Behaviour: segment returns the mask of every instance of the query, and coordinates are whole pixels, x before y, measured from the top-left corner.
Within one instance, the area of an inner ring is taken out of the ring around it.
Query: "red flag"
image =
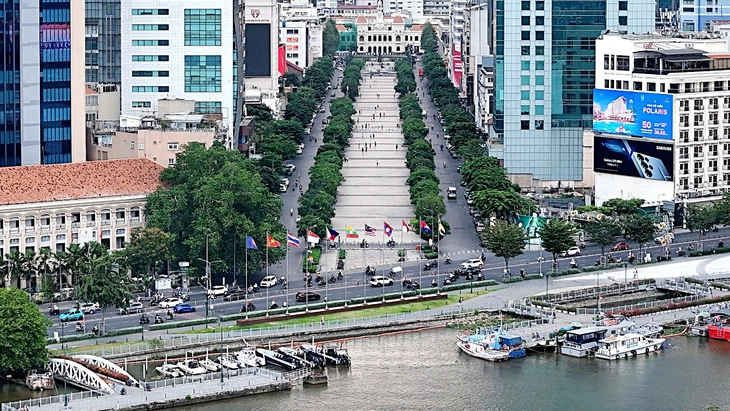
[[[402,221],[402,231],[407,233],[408,232],[410,231],[410,228],[407,223],[403,220]]]
[[[269,235],[267,233],[267,247],[268,247],[272,248],[281,246],[281,243]]]

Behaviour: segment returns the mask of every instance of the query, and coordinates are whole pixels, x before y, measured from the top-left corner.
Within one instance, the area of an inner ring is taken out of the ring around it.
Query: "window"
[[[133,150],[135,149],[135,143],[134,141],[130,141],[130,149]]]
[[[535,129],[538,130],[543,130],[544,128],[544,120],[535,120],[534,125],[535,123]]]
[[[633,89],[636,90],[642,90],[643,86],[642,82],[633,81]]]
[[[169,29],[169,25],[167,24],[133,24],[132,27],[132,31],[168,31]]]
[[[526,1],[521,1],[521,10],[530,10],[530,1],[528,0]]]
[[[542,105],[536,105],[535,108],[535,114],[538,115],[544,115],[544,106]]]
[[[522,16],[521,19],[521,24],[524,25],[529,26],[530,24],[530,17],[528,16]]]
[[[222,114],[222,102],[206,101],[195,101],[195,114]]]
[[[151,106],[151,102],[149,101],[133,101],[132,104],[132,108],[150,108]]]
[[[529,120],[521,120],[520,125],[521,123],[521,130],[527,130],[531,129],[529,127],[530,123]]]
[[[132,57],[132,61],[142,62],[163,61],[169,61],[169,56],[167,55],[133,55]]]
[[[620,26],[624,26],[628,25],[627,21],[628,17],[626,16],[619,16],[619,24]]]
[[[535,93],[535,100],[538,101],[542,101],[545,99],[543,90],[536,90]]]
[[[530,113],[530,106],[528,105],[521,105],[521,115],[529,115]]]
[[[525,60],[521,61],[521,70],[530,70],[530,61],[528,60]]]
[[[169,15],[169,9],[132,9],[132,15]]]
[[[604,69],[607,70],[609,69],[609,63],[610,59],[608,54],[604,54],[603,56],[604,62]]]
[[[522,90],[521,93],[521,100],[524,101],[529,101],[530,99],[530,91],[528,90]]]
[[[221,55],[214,56],[185,56],[185,92],[221,92],[221,84],[222,80],[221,67]]]
[[[521,85],[525,85],[529,86],[530,84],[530,76],[528,75],[522,75],[521,78]]]
[[[169,92],[169,86],[133,86],[132,88],[132,92]]]
[[[545,54],[545,47],[543,46],[536,46],[535,49],[535,55],[541,56]]]
[[[521,46],[521,55],[525,56],[529,56],[530,54],[530,46]]]
[[[173,143],[168,143],[168,150],[173,151],[175,151],[179,150],[179,143],[175,143],[177,142]]]
[[[544,26],[544,16],[536,16],[535,21],[537,26]]]
[[[140,143],[139,145],[138,143],[138,147],[140,151],[145,149],[145,145],[144,143]]]
[[[629,56],[623,55],[617,55],[616,58],[616,69],[618,70],[625,71],[629,71],[629,68],[630,60]]]
[[[536,75],[538,76],[535,76],[535,84],[538,85],[544,85],[544,76],[540,75]]]
[[[184,42],[185,46],[221,46],[221,9],[185,9],[184,14]]]
[[[543,39],[544,41],[544,31],[536,31],[536,40],[542,41]]]
[[[169,46],[169,40],[132,40],[132,46]]]
[[[542,60],[539,60],[535,61],[535,69],[538,70],[544,70],[544,63],[546,63]]]
[[[531,31],[522,31],[521,34],[521,40],[530,40],[531,37],[530,32]]]
[[[651,82],[647,82],[647,91],[656,91],[656,83]]]
[[[132,71],[132,77],[169,77],[169,71]]]
[[[628,10],[628,1],[622,0],[618,2],[619,9],[620,11],[624,11]]]
[[[544,1],[536,1],[536,10],[544,10]]]
[[[175,163],[175,158],[169,158],[168,161],[168,165],[174,165]]]

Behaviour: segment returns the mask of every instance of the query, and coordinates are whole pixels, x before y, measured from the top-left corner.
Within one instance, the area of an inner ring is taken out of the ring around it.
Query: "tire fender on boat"
[[[658,349],[658,346],[655,345],[654,348],[655,351],[658,351],[659,347]]]
[[[646,348],[645,350],[645,354],[648,355],[650,352],[649,348]]]
[[[632,356],[636,356],[637,354],[636,350],[632,350],[631,353]]]
[[[703,330],[699,330],[698,333],[700,336],[705,336],[705,331]]]
[[[615,358],[617,360],[621,359],[620,358],[620,355],[616,355]]]
[[[470,345],[469,344],[465,344],[465,348],[468,349],[470,349]]]

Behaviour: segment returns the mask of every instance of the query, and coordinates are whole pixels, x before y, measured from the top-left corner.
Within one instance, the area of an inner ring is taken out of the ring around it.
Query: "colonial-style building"
[[[381,11],[374,15],[362,15],[358,16],[355,22],[357,29],[357,49],[358,53],[376,54],[400,54],[406,52],[406,46],[410,45],[414,52],[419,50],[422,26],[418,25],[407,25],[403,17],[399,15],[391,16],[384,16]]]

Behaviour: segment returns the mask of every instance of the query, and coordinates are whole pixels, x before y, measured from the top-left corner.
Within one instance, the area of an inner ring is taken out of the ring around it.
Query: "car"
[[[655,244],[662,244],[660,243],[665,242],[668,240],[674,241],[675,238],[673,233],[670,232],[665,234],[657,236],[654,240]]]
[[[284,171],[284,173],[289,176],[291,176],[294,172],[296,170],[296,166],[292,164],[285,164],[283,165]]]
[[[173,309],[174,313],[184,313],[195,312],[196,310],[195,306],[192,305],[187,303],[182,303],[175,305]]]
[[[303,154],[303,149],[299,147],[298,146],[295,152],[298,156],[299,155]]]
[[[63,322],[83,320],[84,318],[84,313],[80,310],[76,308],[72,308],[67,311],[67,312],[60,314],[59,319]]]
[[[315,292],[308,291],[306,292],[298,292],[295,296],[296,300],[300,302],[314,301],[319,300],[321,299],[321,295]]]
[[[480,222],[477,222],[475,225],[475,226],[477,233],[483,232],[485,230],[485,226],[484,223]]]
[[[457,172],[460,172],[463,166],[461,165],[460,164],[457,168]]]
[[[572,247],[571,247],[567,250],[561,253],[560,254],[561,257],[572,257],[579,256],[580,254],[580,249],[578,246],[574,246]]]
[[[474,200],[470,198],[468,198],[467,201],[466,200],[468,206],[473,206],[474,204]]]
[[[297,223],[301,221],[301,216],[299,215],[295,218],[295,222]]]
[[[460,186],[464,187],[467,186],[467,181],[465,180],[463,180],[460,182]]]
[[[393,285],[394,281],[390,278],[382,276],[373,276],[370,281],[370,285],[374,287],[382,287],[390,285]]]
[[[263,278],[260,283],[260,287],[263,288],[269,288],[275,286],[277,283],[277,277],[275,276],[271,276],[271,275]]]
[[[323,119],[322,122],[323,125],[325,125],[329,124],[329,119]]]
[[[611,245],[611,250],[615,252],[616,251],[628,250],[630,248],[628,243],[623,241],[620,241],[618,242],[612,246]]]
[[[159,304],[160,309],[161,308],[172,308],[178,304],[182,304],[184,302],[181,298],[175,297],[170,297],[163,299]]]
[[[444,139],[448,141],[449,139],[450,141],[451,136],[448,134],[444,134]]]
[[[325,106],[324,108],[323,106],[319,108],[318,112],[321,113],[325,113]]]
[[[467,199],[469,199],[471,195],[471,194],[470,190],[466,189],[464,189],[464,197]]]
[[[224,294],[223,300],[226,301],[233,301],[238,300],[245,299],[247,294],[245,290],[238,289]]]
[[[460,264],[461,269],[467,269],[471,267],[476,267],[480,269],[484,268],[483,267],[483,262],[480,258],[476,258],[474,259],[470,259]]]
[[[455,200],[457,197],[457,191],[456,187],[449,187],[447,191],[447,198],[450,200]]]
[[[132,313],[140,313],[144,311],[144,307],[143,303],[139,302],[132,302],[125,308],[117,308],[117,313],[120,315],[126,315]]]
[[[100,310],[100,307],[98,303],[85,303],[80,305],[80,310],[85,314],[94,314],[95,312]]]
[[[208,295],[217,296],[221,296],[225,295],[228,291],[228,287],[224,285],[216,285],[218,286],[214,286],[208,290]]]

